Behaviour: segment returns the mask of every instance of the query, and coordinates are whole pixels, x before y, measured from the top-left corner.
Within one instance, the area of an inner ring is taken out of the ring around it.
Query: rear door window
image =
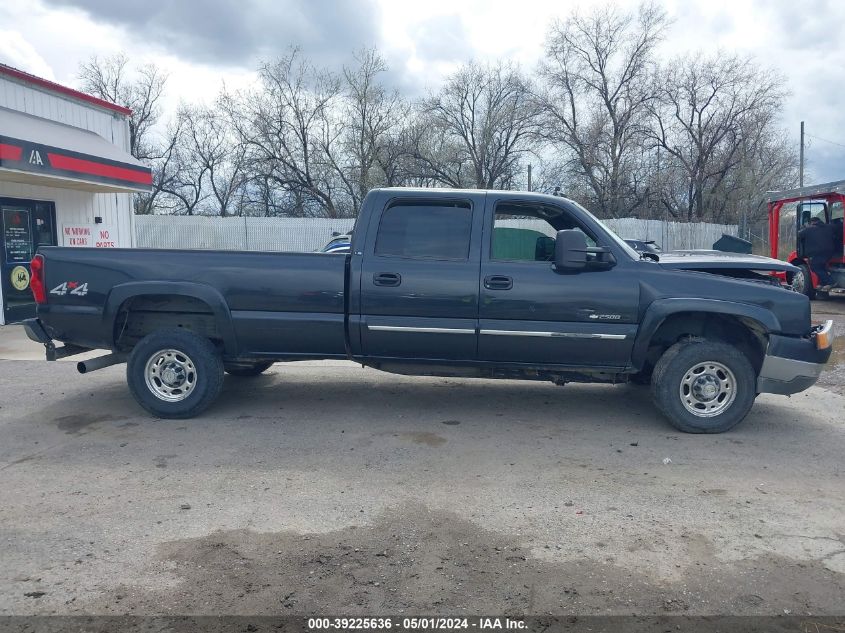
[[[376,256],[454,260],[468,260],[472,225],[472,209],[468,202],[419,201],[398,203],[387,208],[382,215],[376,239],[375,252]]]

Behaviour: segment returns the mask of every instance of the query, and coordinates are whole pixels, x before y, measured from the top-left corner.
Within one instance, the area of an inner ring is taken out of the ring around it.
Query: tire
[[[703,340],[692,340],[678,343],[669,348],[657,362],[652,379],[652,395],[655,405],[668,419],[675,428],[685,433],[720,433],[731,429],[745,418],[756,398],[756,373],[747,357],[738,349],[726,343]]]
[[[265,362],[246,364],[224,364],[225,372],[231,375],[241,377],[249,377],[258,376],[271,367],[274,363],[270,361]]]
[[[815,291],[812,285],[812,277],[809,267],[805,264],[798,264],[797,266],[800,270],[800,272],[793,275],[790,281],[794,290],[805,295],[810,299],[815,299]]]
[[[167,329],[153,332],[139,341],[130,354],[127,364],[127,382],[133,397],[147,411],[158,417],[172,419],[181,419],[193,417],[203,412],[217,399],[222,388],[224,368],[221,355],[210,340],[181,329]]]

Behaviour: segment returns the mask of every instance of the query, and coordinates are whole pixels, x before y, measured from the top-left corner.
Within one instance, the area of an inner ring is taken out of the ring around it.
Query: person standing
[[[835,249],[832,230],[828,226],[821,222],[818,217],[812,217],[809,224],[798,233],[800,251],[809,261],[811,270],[818,276],[819,282],[818,290],[828,292],[831,288],[831,277],[827,269],[827,263],[833,255]]]

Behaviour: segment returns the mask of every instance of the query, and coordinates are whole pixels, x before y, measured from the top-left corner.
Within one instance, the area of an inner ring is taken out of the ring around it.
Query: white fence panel
[[[151,215],[135,217],[136,245],[141,248],[201,249],[307,252],[319,250],[331,240],[333,233],[346,233],[353,229],[354,219],[250,217],[167,216]],[[738,235],[738,226],[703,223],[684,223],[632,218],[605,220],[608,226],[621,237],[629,239],[653,240],[665,250],[678,249],[709,249],[723,234]],[[507,226],[530,228],[544,232],[548,225],[542,220],[507,220]]]
[[[606,224],[620,236],[627,239],[653,240],[664,250],[703,249],[711,249],[714,243],[725,234],[738,236],[738,226],[707,223],[692,223],[670,222],[659,220],[648,220],[633,218],[604,220]]]
[[[354,219],[236,217],[178,216],[153,216],[136,216],[136,245],[141,248],[199,249],[308,252],[321,249],[332,237],[333,232],[345,233],[351,230],[354,224]]]

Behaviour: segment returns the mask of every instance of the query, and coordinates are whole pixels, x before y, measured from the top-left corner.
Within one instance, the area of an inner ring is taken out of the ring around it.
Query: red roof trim
[[[148,185],[152,185],[152,175],[150,169],[132,169],[105,164],[98,162],[48,152],[48,159],[52,168],[98,176],[115,180],[119,180]]]
[[[22,147],[12,145],[8,144],[0,143],[0,159],[5,159],[15,161],[20,161],[22,157]]]
[[[128,116],[133,112],[129,109],[98,98],[93,96],[19,70],[0,63],[0,74],[17,79],[25,83],[81,101],[83,101],[120,114]]]

